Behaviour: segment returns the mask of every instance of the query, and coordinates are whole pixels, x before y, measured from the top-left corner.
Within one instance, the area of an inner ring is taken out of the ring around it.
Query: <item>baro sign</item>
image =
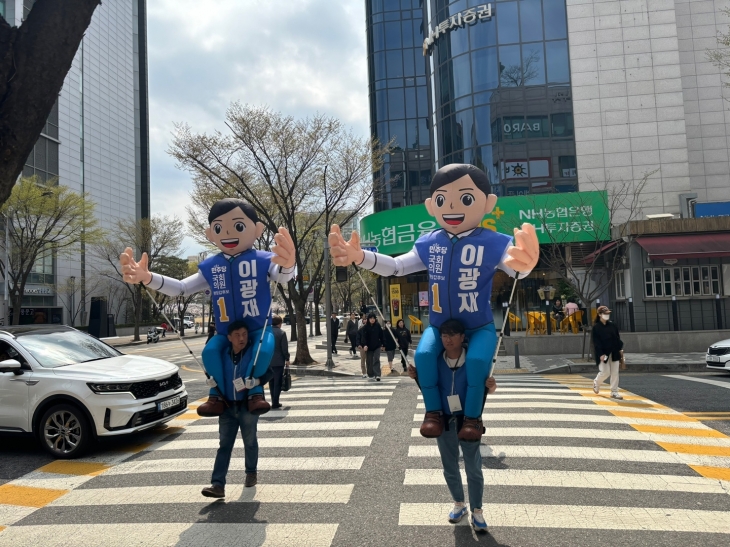
[[[430,55],[432,46],[439,38],[452,30],[465,27],[467,25],[472,25],[480,21],[490,20],[493,15],[492,7],[491,3],[481,5],[468,9],[456,14],[441,22],[435,29],[430,31],[428,36],[423,43],[423,56]]]

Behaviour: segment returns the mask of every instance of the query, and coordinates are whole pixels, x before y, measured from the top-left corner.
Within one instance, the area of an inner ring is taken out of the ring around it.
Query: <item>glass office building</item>
[[[488,172],[497,195],[515,195],[578,190],[570,78],[565,0],[515,0],[484,3],[477,0],[367,0],[367,19],[372,133],[383,142],[394,139],[394,150],[375,179],[377,192],[376,211],[424,202],[433,171],[449,163],[473,163]]]

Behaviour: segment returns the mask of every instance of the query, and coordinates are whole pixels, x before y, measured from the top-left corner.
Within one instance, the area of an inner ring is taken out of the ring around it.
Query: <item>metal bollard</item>
[[[515,364],[515,369],[520,369],[519,348],[519,343],[516,339],[514,343]]]

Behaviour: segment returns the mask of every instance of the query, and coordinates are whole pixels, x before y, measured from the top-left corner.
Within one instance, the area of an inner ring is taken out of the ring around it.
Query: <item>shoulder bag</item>
[[[290,390],[292,384],[292,380],[290,372],[290,367],[286,364],[283,372],[282,383],[282,391],[286,392]]]

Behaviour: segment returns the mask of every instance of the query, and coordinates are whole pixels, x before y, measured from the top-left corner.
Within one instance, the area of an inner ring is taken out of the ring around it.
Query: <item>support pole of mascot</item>
[[[144,252],[139,261],[135,261],[133,250],[128,247],[120,257],[123,280],[131,284],[141,283],[154,290],[170,296],[190,295],[207,289],[211,290],[216,334],[205,346],[202,356],[205,369],[212,378],[208,383],[211,388],[209,399],[197,409],[200,415],[218,415],[224,407],[215,387],[231,381],[236,392],[248,391],[247,409],[254,414],[263,414],[271,408],[265,399],[259,379],[267,372],[274,349],[274,341],[270,318],[272,296],[269,286],[270,281],[286,284],[296,273],[296,259],[293,241],[286,228],[280,228],[274,237],[275,243],[270,252],[255,249],[254,245],[265,229],[253,207],[242,199],[228,198],[217,201],[211,208],[208,217],[209,226],[205,232],[206,238],[221,251],[199,263],[197,273],[183,280],[177,280],[148,271],[148,255]],[[228,326],[236,321],[243,321],[249,329],[249,337],[254,345],[252,354],[258,356],[247,363],[247,368],[239,378],[225,378],[223,361],[231,346],[227,338]]]
[[[443,429],[441,401],[438,384],[437,359],[444,351],[438,328],[448,319],[457,319],[465,325],[468,348],[465,362],[468,384],[465,402],[450,398],[450,413],[464,410],[464,423],[458,435],[460,440],[477,442],[482,438],[483,426],[481,417],[486,379],[491,375],[497,340],[490,304],[493,277],[497,267],[513,277],[526,277],[537,264],[539,257],[539,245],[534,225],[526,223],[514,230],[514,237],[481,227],[483,216],[491,213],[497,202],[497,196],[492,194],[488,176],[474,165],[450,164],[436,171],[430,186],[430,197],[424,202],[428,213],[435,218],[440,228],[419,238],[410,252],[395,258],[361,249],[357,232],[353,232],[351,239],[345,242],[337,225],[331,227],[329,242],[333,260],[338,267],[351,264],[384,276],[405,276],[427,269],[429,278],[430,325],[424,332],[415,353],[415,363],[426,410],[420,433],[426,438],[440,437]]]

